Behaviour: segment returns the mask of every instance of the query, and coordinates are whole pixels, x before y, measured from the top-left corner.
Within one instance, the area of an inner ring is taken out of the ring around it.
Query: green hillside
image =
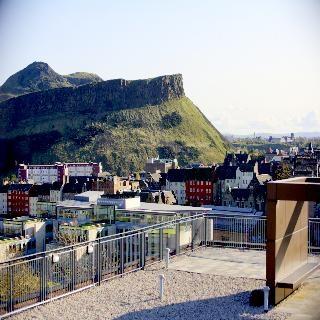
[[[170,101],[158,106],[149,106],[132,109],[127,109],[110,112],[102,119],[88,124],[84,127],[65,130],[60,139],[46,152],[40,151],[33,154],[32,162],[58,161],[87,161],[94,160],[102,162],[105,169],[120,174],[126,174],[130,171],[142,169],[147,157],[155,156],[158,154],[162,157],[177,157],[181,164],[185,164],[189,162],[200,161],[206,163],[210,163],[222,160],[228,145],[219,133],[187,97]]]
[[[17,97],[0,102],[0,150],[0,171],[5,172],[12,171],[17,163],[51,163],[57,161],[101,161],[105,170],[122,175],[134,171],[143,169],[146,159],[158,155],[162,158],[178,158],[180,164],[185,165],[192,162],[200,162],[208,164],[222,160],[229,145],[221,135],[194,104],[184,94],[182,74],[166,75],[148,79],[131,80],[117,79],[102,81],[94,75],[85,73],[77,73],[62,77],[44,63],[34,63],[9,78],[0,89],[9,89],[15,94],[23,93]],[[25,94],[26,89],[36,91]],[[70,86],[63,86],[67,80]]]

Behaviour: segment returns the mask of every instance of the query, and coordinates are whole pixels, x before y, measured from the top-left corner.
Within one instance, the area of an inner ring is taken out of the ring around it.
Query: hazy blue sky
[[[9,76],[34,61],[45,61],[57,72],[64,74],[80,71],[95,72],[104,79],[118,78],[135,79],[175,73],[183,73],[186,94],[193,100],[221,132],[246,133],[257,131],[289,132],[294,131],[320,131],[320,0],[250,0],[190,1],[184,0],[132,1],[28,0],[0,0],[0,85]]]

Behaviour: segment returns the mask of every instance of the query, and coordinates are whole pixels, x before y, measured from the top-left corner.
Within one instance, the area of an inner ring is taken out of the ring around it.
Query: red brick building
[[[9,215],[16,216],[28,216],[29,214],[29,203],[30,193],[34,185],[30,184],[11,184],[9,188],[8,187],[7,200],[7,211]]]
[[[187,175],[185,185],[186,183],[186,200],[188,204],[193,205],[209,205],[213,203],[214,180],[214,176],[215,168],[213,167],[201,167],[199,168],[193,168],[185,171]]]

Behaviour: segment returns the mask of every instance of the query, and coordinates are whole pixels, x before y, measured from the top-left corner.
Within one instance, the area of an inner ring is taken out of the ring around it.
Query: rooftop
[[[209,211],[207,208],[199,207],[186,206],[178,205],[160,204],[156,203],[152,203],[140,202],[140,208],[139,208],[135,210],[155,211],[175,212],[191,211],[198,212],[202,212]],[[131,210],[134,211],[134,210],[135,209]]]
[[[315,303],[320,303],[320,298],[309,290],[308,283],[296,293],[265,314],[262,307],[251,307],[248,302],[251,291],[265,286],[264,264],[265,252],[252,250],[245,251],[236,249],[209,248],[173,258],[167,271],[162,262],[146,267],[145,270],[127,274],[123,277],[105,282],[101,285],[46,304],[16,315],[11,319],[55,319],[59,318],[68,319],[101,319],[102,314],[104,319],[130,320],[135,319],[243,319],[287,319],[295,312],[299,319],[312,319],[318,309]],[[165,288],[163,301],[159,300],[159,274],[165,275]],[[312,284],[315,287],[315,279],[319,289],[320,285],[320,279],[314,276]],[[313,294],[312,299],[309,294]],[[309,305],[305,303],[309,300]]]

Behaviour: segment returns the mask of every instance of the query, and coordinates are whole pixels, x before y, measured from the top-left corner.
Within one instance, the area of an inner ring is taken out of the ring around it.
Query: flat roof
[[[210,209],[202,207],[194,207],[190,206],[174,205],[164,204],[152,203],[140,202],[140,206],[139,208],[131,209],[128,210],[132,211],[137,211],[141,210],[150,211],[154,211],[173,212],[194,211],[195,212],[201,211],[205,212],[210,211]]]
[[[88,202],[73,200],[63,200],[65,201],[58,202],[56,206],[59,207],[79,208],[93,208],[93,204],[94,206],[95,202]]]

